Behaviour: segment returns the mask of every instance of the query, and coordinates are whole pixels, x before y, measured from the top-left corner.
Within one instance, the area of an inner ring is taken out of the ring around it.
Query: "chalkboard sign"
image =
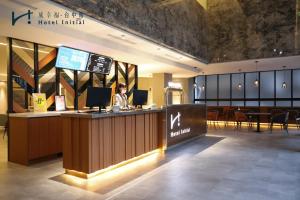
[[[97,73],[105,74],[109,74],[110,72],[111,67],[113,60],[112,58],[96,54],[90,54],[87,66],[86,71]]]

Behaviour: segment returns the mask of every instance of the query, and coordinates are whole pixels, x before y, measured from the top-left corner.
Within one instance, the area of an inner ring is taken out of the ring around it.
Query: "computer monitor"
[[[87,92],[87,96],[86,105],[87,107],[91,107],[98,106],[99,108],[99,112],[101,112],[101,108],[105,108],[105,106],[109,106],[111,101],[111,95],[112,89],[110,88],[104,88],[92,87],[88,87]]]
[[[133,93],[133,105],[139,106],[146,105],[147,103],[148,95],[148,91],[146,90],[134,90]]]

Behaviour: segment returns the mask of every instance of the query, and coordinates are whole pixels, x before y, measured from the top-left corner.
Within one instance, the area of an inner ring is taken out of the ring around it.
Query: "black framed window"
[[[194,103],[206,102],[208,106],[217,106],[215,105],[224,106],[266,106],[289,107],[300,107],[300,69],[288,69],[286,70],[278,70],[255,72],[250,72],[226,74],[199,76],[195,78],[198,88],[200,85],[205,85],[205,92],[201,92],[199,88],[195,90],[195,96]]]

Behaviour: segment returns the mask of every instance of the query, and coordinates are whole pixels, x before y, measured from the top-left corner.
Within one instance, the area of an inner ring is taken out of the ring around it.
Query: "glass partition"
[[[207,105],[231,106],[266,106],[289,107],[300,107],[300,69],[288,69],[286,70],[268,71],[225,74],[201,76],[195,77],[196,84],[195,89],[195,102],[207,102]],[[201,86],[205,86],[201,91]]]
[[[250,98],[258,98],[259,96],[259,78],[259,74],[257,73],[246,73],[245,88],[246,86],[246,95],[245,95],[247,99]],[[251,104],[250,101],[249,104]]]
[[[298,70],[293,70],[293,97],[296,98],[300,98],[300,77],[299,79],[300,75],[300,69],[296,69]]]
[[[291,98],[291,70],[285,70],[281,71],[276,71],[276,97],[279,98]]]
[[[219,75],[219,98],[222,99],[230,99],[230,74],[227,74],[223,75]]]
[[[274,98],[274,71],[269,71],[271,72],[261,72],[260,85],[260,97],[263,98]]]
[[[217,87],[218,89],[217,78],[219,76],[215,75],[209,75],[211,76],[207,76],[207,82],[206,86],[207,90],[206,93],[206,97],[209,99],[217,99]]]
[[[207,98],[205,96],[205,86],[206,88],[205,81],[205,76],[199,76],[195,78],[195,85],[196,83],[195,87],[194,92],[195,90],[195,98],[198,99],[203,99]]]
[[[244,77],[242,73],[238,73],[240,74],[232,74],[232,98],[234,98],[232,99],[239,98],[237,99],[244,98]]]

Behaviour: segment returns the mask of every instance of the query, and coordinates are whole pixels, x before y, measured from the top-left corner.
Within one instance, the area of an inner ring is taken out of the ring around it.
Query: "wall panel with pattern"
[[[11,60],[9,77],[11,78],[11,84],[8,84],[8,92],[10,93],[8,101],[8,112],[25,112],[32,109],[32,93],[37,92],[46,93],[48,110],[55,110],[55,95],[65,95],[66,103],[68,109],[85,109],[87,88],[90,86],[97,87],[109,87],[113,88],[113,94],[115,93],[116,87],[119,82],[127,83],[128,87],[128,93],[129,99],[131,99],[133,88],[137,88],[137,66],[123,62],[114,61],[109,75],[98,74],[87,72],[82,72],[64,69],[55,68],[55,65],[57,53],[57,48],[20,40],[16,39],[10,39],[10,55]]]

